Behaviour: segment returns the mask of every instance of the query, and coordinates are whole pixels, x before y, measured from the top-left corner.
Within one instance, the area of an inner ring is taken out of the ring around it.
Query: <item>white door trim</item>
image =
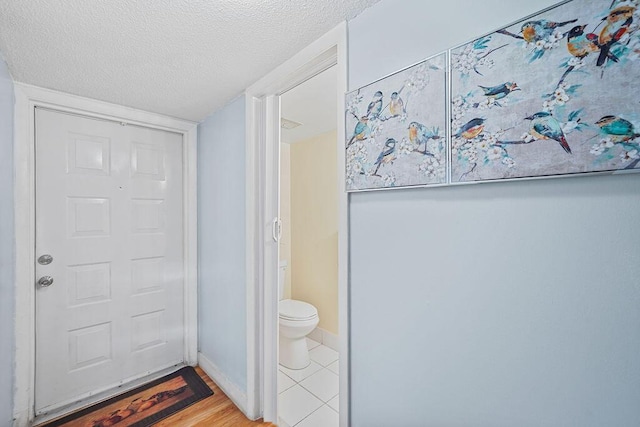
[[[16,318],[15,323],[15,376],[14,399],[14,427],[30,426],[34,419],[35,371],[35,150],[35,107],[40,106],[56,110],[85,116],[112,120],[179,133],[183,134],[183,186],[185,298],[185,336],[184,351],[185,363],[192,365],[197,363],[197,174],[196,166],[197,134],[197,123],[178,119],[20,83],[15,83],[15,121],[14,144],[15,180],[15,238],[16,250],[15,295]]]
[[[277,394],[275,379],[277,375],[277,364],[272,363],[277,351],[278,318],[266,313],[273,313],[277,298],[264,298],[270,295],[277,295],[277,283],[265,279],[265,268],[263,261],[265,240],[271,238],[270,219],[265,216],[266,200],[277,196],[277,189],[266,187],[267,153],[271,151],[264,146],[269,140],[267,126],[279,126],[279,118],[265,104],[266,97],[280,94],[317,74],[332,65],[337,64],[338,92],[335,97],[338,107],[337,130],[339,199],[338,256],[340,368],[340,426],[345,427],[349,425],[349,404],[350,398],[349,375],[349,322],[348,249],[348,195],[345,190],[345,157],[343,136],[345,132],[344,95],[347,89],[347,24],[343,22],[246,90],[247,137],[246,156],[247,183],[246,188],[247,272],[247,378],[248,416],[253,419],[263,415],[266,421],[276,422]]]

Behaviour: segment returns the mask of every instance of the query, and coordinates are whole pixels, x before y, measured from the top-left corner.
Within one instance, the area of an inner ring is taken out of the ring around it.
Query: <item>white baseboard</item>
[[[338,352],[340,351],[339,339],[338,335],[332,333],[325,330],[322,331],[323,334],[322,339],[322,344]]]
[[[339,339],[338,335],[332,333],[325,330],[321,328],[315,328],[307,337],[322,344],[334,350],[339,352]]]
[[[308,338],[318,342],[321,343],[322,343],[322,329],[318,328],[315,328],[312,332],[307,335]]]
[[[198,364],[207,375],[213,380],[241,411],[248,419],[255,420],[260,417],[248,413],[247,409],[248,401],[246,393],[224,375],[217,366],[201,353],[199,351],[198,356]]]

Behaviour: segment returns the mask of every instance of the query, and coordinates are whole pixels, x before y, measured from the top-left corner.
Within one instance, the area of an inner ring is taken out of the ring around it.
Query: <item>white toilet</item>
[[[319,318],[317,310],[314,306],[308,303],[301,301],[289,299],[283,299],[285,277],[287,261],[280,261],[279,291],[279,363],[284,366],[291,369],[302,369],[306,367],[310,364],[309,352],[305,337],[316,328],[319,322]]]

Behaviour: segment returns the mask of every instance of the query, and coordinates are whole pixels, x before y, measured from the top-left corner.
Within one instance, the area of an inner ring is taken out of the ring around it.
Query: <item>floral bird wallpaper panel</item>
[[[446,183],[446,125],[446,52],[345,95],[346,97],[346,186],[348,191],[441,184]]]
[[[451,71],[451,183],[640,168],[640,13],[638,1],[598,0],[573,0],[450,51]]]

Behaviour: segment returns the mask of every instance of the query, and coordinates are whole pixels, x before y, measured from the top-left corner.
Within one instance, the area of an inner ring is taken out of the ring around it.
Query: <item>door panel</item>
[[[40,413],[118,385],[126,381],[183,361],[183,297],[184,289],[182,193],[182,137],[178,134],[36,109],[36,257],[49,253],[54,259],[49,265],[36,264],[36,277],[51,276],[54,283],[47,287],[36,286],[36,413]]]
[[[280,96],[269,96],[265,98],[266,116],[265,167],[265,189],[272,192],[265,197],[264,212],[267,222],[264,243],[264,273],[265,283],[264,298],[266,302],[264,311],[265,339],[277,344],[279,339],[278,332],[279,313],[278,309],[279,299],[279,251],[280,207],[280,160],[281,128],[279,124],[281,115],[280,102]],[[265,420],[277,421],[277,383],[278,345],[273,345],[270,352],[264,352],[264,394],[268,397],[265,399],[264,416]],[[278,125],[274,125],[276,117]]]

